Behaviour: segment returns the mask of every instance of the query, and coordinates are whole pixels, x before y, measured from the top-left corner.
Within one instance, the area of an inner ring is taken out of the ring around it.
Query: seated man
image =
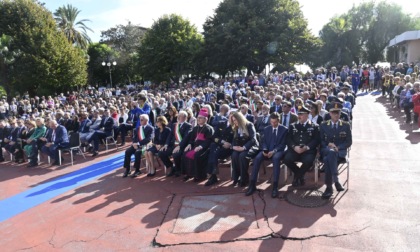
[[[113,134],[114,124],[114,119],[110,116],[109,111],[110,110],[105,110],[104,113],[103,117],[99,126],[99,130],[96,130],[90,138],[88,142],[89,143],[93,141],[93,152],[92,157],[94,157],[98,155],[99,143],[99,141]]]
[[[140,115],[140,125],[133,132],[133,142],[131,146],[125,151],[124,163],[124,167],[126,170],[123,175],[123,178],[127,177],[130,173],[130,169],[131,157],[134,153],[135,159],[134,165],[135,171],[132,176],[133,178],[138,176],[141,174],[140,169],[140,163],[143,152],[145,152],[147,144],[148,144],[152,141],[152,137],[154,132],[154,128],[149,124],[149,116],[145,114]]]
[[[37,118],[36,121],[36,126],[37,126],[34,132],[31,136],[26,142],[27,144],[24,148],[28,156],[29,162],[28,168],[29,167],[34,167],[38,165],[38,145],[37,141],[42,137],[45,135],[47,129],[46,128],[44,124],[44,119],[42,118]]]
[[[3,155],[2,147],[3,149],[5,146],[5,139],[7,139],[10,134],[10,128],[9,128],[4,120],[0,120],[0,162],[1,162],[5,161]]]
[[[20,129],[17,125],[17,120],[15,119],[11,119],[9,123],[10,123],[10,129],[9,134],[4,140],[5,146],[5,150],[10,153],[14,154],[15,150],[16,152],[17,142],[19,137],[19,133]]]
[[[167,176],[180,176],[181,170],[181,161],[184,150],[188,142],[188,135],[192,129],[192,125],[186,122],[188,116],[185,111],[180,111],[177,118],[178,122],[172,125],[171,138],[170,145],[162,147],[165,148],[158,153],[159,158],[161,159],[165,167],[170,167],[172,168],[170,172]],[[170,159],[171,154],[173,157],[174,162],[172,163]]]
[[[298,122],[290,125],[288,132],[287,143],[288,149],[285,155],[284,164],[294,172],[294,179],[292,185],[295,186],[304,185],[305,181],[304,178],[305,174],[310,168],[315,160],[318,146],[320,142],[319,130],[319,126],[311,122],[308,118],[309,109],[302,107],[298,113]],[[302,164],[300,168],[295,164],[300,161]]]
[[[268,105],[266,104],[265,103],[262,107],[262,115],[257,118],[256,121],[255,126],[256,130],[260,135],[261,139],[263,137],[264,131],[265,128],[270,125],[269,115],[270,117],[269,111],[270,109]]]
[[[245,195],[248,196],[252,195],[256,190],[256,182],[258,175],[259,169],[264,159],[272,159],[273,165],[273,180],[272,197],[275,198],[278,196],[278,183],[280,171],[280,162],[284,154],[284,150],[286,146],[287,128],[280,124],[280,116],[277,112],[273,112],[270,116],[270,124],[272,125],[266,127],[264,131],[264,137],[261,144],[262,150],[255,158],[253,162],[253,166],[250,183],[247,191]]]
[[[212,142],[210,146],[210,151],[207,166],[207,173],[210,174],[210,178],[208,180],[205,184],[205,186],[210,186],[218,182],[217,174],[219,173],[218,164],[218,159],[225,159],[229,157],[232,153],[231,144],[233,140],[233,131],[232,127],[229,123],[229,119],[219,121],[215,128],[215,132],[212,138]]]
[[[352,136],[350,124],[340,119],[340,113],[342,106],[339,102],[332,104],[329,109],[329,114],[332,120],[325,121],[320,125],[321,147],[321,155],[323,159],[325,170],[325,183],[327,187],[325,191],[321,196],[325,199],[329,199],[333,194],[332,184],[334,181],[337,191],[343,191],[344,189],[339,182],[338,177],[338,162],[339,158],[346,158],[347,154],[347,150],[352,144]]]
[[[183,158],[182,161],[183,171],[186,175],[183,180],[186,181],[194,177],[194,181],[197,182],[204,180],[206,177],[206,172],[205,168],[207,163],[208,157],[208,151],[214,131],[213,127],[207,123],[208,117],[208,113],[206,109],[201,109],[197,118],[197,126],[193,128],[191,132],[188,140],[188,144],[184,150]]]
[[[42,147],[41,151],[49,156],[50,156],[50,158],[54,160],[54,164],[53,162],[52,165],[59,165],[59,157],[58,152],[59,148],[65,148],[69,146],[69,140],[66,128],[63,126],[58,124],[56,120],[50,120],[49,125],[50,123],[51,134],[47,139],[47,143]]]

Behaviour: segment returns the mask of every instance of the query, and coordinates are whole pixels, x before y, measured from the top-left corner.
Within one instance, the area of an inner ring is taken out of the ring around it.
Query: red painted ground
[[[122,169],[111,172],[100,178],[57,197],[10,219],[0,224],[0,251],[115,251],[119,250],[132,251],[300,251],[418,251],[420,220],[418,216],[418,202],[420,198],[420,174],[418,170],[420,161],[420,133],[411,133],[411,126],[406,126],[401,115],[383,105],[384,99],[369,95],[358,98],[353,127],[353,145],[350,158],[351,163],[350,190],[337,195],[330,204],[319,208],[301,208],[293,206],[281,199],[271,199],[267,182],[258,187],[264,190],[263,200],[256,200],[256,212],[263,208],[267,221],[263,217],[258,220],[266,223],[268,227],[261,227],[261,237],[249,238],[255,229],[229,230],[189,234],[171,239],[172,234],[167,232],[178,215],[179,197],[187,195],[212,195],[241,192],[242,188],[232,188],[227,180],[230,172],[228,165],[222,168],[222,181],[217,186],[209,188],[190,182],[182,182],[180,178],[165,178],[161,169],[156,177],[151,179],[144,176],[134,179],[121,179]],[[78,165],[61,168],[39,168],[31,170],[5,164],[0,165],[0,199],[4,199],[39,184],[98,161],[88,158],[88,162],[80,164],[81,157],[77,156]],[[211,243],[176,245],[180,243],[196,243],[207,239],[217,241]],[[260,174],[261,182],[271,176],[271,168],[267,168],[267,175]],[[168,246],[164,247],[152,246],[156,237],[156,242],[165,241]],[[230,202],[229,208],[239,207],[237,202]],[[288,190],[290,184],[282,186],[282,191]],[[343,183],[346,179],[344,172],[340,177]],[[248,240],[232,241],[244,238]]]

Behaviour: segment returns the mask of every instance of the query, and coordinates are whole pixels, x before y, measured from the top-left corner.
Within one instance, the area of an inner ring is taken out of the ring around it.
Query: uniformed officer
[[[319,127],[318,125],[312,122],[308,118],[310,110],[303,106],[298,112],[298,122],[294,123],[289,126],[287,141],[288,150],[287,151],[284,160],[284,164],[292,170],[294,174],[293,186],[298,186],[306,184],[304,178],[306,172],[311,168],[316,157],[317,149],[320,142]],[[303,162],[300,168],[297,166],[296,162]]]
[[[218,166],[218,159],[225,159],[229,157],[232,153],[231,144],[233,140],[233,131],[231,125],[229,124],[229,120],[220,120],[216,126],[214,134],[212,138],[213,141],[210,146],[210,151],[208,160],[207,171],[210,176],[208,180],[205,184],[205,186],[210,186],[218,182],[217,174],[219,173]]]
[[[325,200],[331,197],[333,192],[332,183],[334,182],[337,191],[343,191],[344,189],[338,179],[338,161],[342,158],[346,158],[348,149],[352,144],[352,136],[350,124],[340,119],[340,114],[342,107],[342,103],[336,102],[332,104],[329,110],[329,115],[331,116],[331,120],[323,122],[320,127],[321,143],[321,154],[325,169],[325,183],[327,187],[322,196]]]

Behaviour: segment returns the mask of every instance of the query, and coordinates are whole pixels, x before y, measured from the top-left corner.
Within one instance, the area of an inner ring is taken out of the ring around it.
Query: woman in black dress
[[[149,148],[145,154],[146,160],[146,169],[148,173],[147,177],[151,177],[156,174],[156,170],[154,166],[154,155],[158,154],[158,152],[165,149],[169,146],[170,142],[171,129],[168,127],[168,123],[167,119],[163,116],[159,116],[156,121],[157,128],[156,128],[154,132],[155,134],[152,146]]]

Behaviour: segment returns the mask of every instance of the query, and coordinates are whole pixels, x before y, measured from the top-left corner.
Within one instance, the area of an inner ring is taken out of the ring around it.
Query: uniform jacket
[[[338,126],[337,130],[333,130],[331,120],[323,122],[320,126],[321,146],[321,151],[328,150],[328,143],[334,143],[338,148],[339,157],[345,158],[347,154],[347,150],[352,144],[352,134],[351,129],[349,123],[342,120],[338,120]]]
[[[311,149],[307,151],[315,154],[320,143],[320,137],[319,126],[315,124],[308,120],[305,126],[299,123],[294,123],[290,125],[288,133],[287,142],[288,149],[293,150],[293,147],[298,146],[302,144],[307,146]]]

